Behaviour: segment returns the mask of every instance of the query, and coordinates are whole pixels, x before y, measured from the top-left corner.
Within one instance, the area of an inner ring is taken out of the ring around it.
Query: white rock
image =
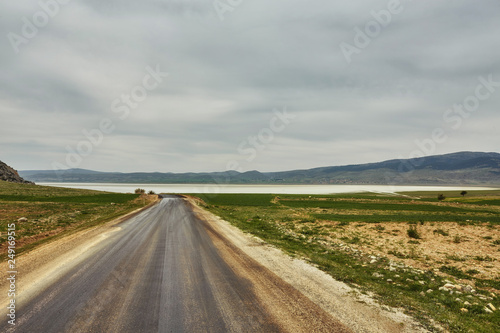
[[[488,304],[487,305],[487,306],[490,310],[495,311],[496,311],[496,310],[495,306],[491,303],[490,303]]]
[[[493,311],[492,311],[486,307],[485,306],[484,311],[487,313],[493,313]]]
[[[18,219],[18,222],[26,222],[29,220],[25,217],[22,217]]]
[[[434,292],[433,291],[433,289],[429,289],[425,292],[430,293]]]
[[[370,264],[373,264],[377,262],[377,261],[378,260],[374,259],[370,261]]]
[[[470,285],[467,285],[463,287],[462,290],[463,291],[467,293],[472,293],[473,289]]]
[[[460,298],[456,298],[455,301],[459,302],[463,302]]]
[[[464,305],[469,306],[472,304],[467,301],[466,302],[465,300]]]
[[[427,283],[424,281],[420,281],[418,282],[422,285],[425,285]]]
[[[460,311],[463,313],[467,313],[468,311],[469,310],[465,308],[461,308]]]
[[[456,287],[454,285],[450,283],[447,283],[443,286],[449,289],[453,289]]]
[[[394,281],[392,279],[388,279],[386,280],[388,283],[392,283]]]

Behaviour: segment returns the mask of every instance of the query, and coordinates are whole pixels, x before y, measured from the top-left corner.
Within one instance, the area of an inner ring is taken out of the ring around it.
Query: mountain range
[[[23,178],[36,182],[123,183],[189,183],[274,184],[278,183],[287,184],[371,184],[414,185],[500,185],[500,153],[470,152],[459,152],[448,154],[422,157],[411,159],[397,159],[374,163],[339,166],[323,167],[304,170],[297,170],[278,172],[261,172],[257,171],[239,172],[235,171],[194,173],[165,173],[155,172],[151,173],[141,172],[128,173],[110,172],[101,172],[83,169],[55,170],[28,170],[19,172]]]

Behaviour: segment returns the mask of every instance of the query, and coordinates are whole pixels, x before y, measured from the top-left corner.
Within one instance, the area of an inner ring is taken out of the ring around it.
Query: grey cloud
[[[0,61],[2,68],[0,83],[0,159],[20,169],[49,169],[53,161],[65,161],[66,146],[74,147],[85,138],[81,130],[98,128],[102,118],[110,118],[115,127],[82,163],[81,167],[109,171],[222,171],[229,159],[246,160],[237,150],[239,144],[268,126],[274,109],[287,108],[298,117],[269,143],[253,162],[241,164],[247,170],[257,169],[265,171],[364,162],[406,156],[415,148],[415,140],[423,140],[437,127],[447,128],[450,139],[436,148],[436,154],[464,150],[498,150],[491,142],[497,134],[499,90],[468,118],[460,129],[453,132],[443,120],[444,111],[474,92],[479,76],[493,75],[500,82],[498,38],[500,5],[498,1],[486,0],[478,4],[463,0],[451,3],[402,1],[404,8],[379,35],[348,64],[339,47],[340,42],[353,43],[354,29],[373,19],[370,12],[387,8],[387,1],[359,1],[341,4],[325,0],[312,2],[304,0],[244,1],[220,21],[212,2],[203,0],[103,1],[70,2],[16,54],[9,45],[8,32],[20,33],[23,15],[29,18],[41,7],[34,1],[4,4],[1,19]],[[158,87],[148,92],[148,97],[123,120],[111,109],[111,103],[142,83],[146,66],[157,66],[170,74]],[[22,129],[23,138],[11,135]]]

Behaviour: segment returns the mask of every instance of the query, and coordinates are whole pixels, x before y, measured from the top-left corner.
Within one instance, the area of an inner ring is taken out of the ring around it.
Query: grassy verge
[[[7,255],[8,224],[15,223],[16,243],[16,255],[21,253],[45,242],[69,233],[106,222],[146,205],[152,201],[152,197],[142,196],[135,194],[108,193],[97,191],[60,188],[23,184],[18,184],[0,181],[0,257],[3,261]],[[27,220],[18,220],[25,217]]]
[[[393,197],[371,194],[317,196],[254,194],[223,194],[215,196],[196,195],[205,202],[205,208],[220,216],[246,232],[253,234],[293,255],[304,258],[336,278],[358,288],[363,292],[372,293],[382,304],[401,308],[422,322],[428,329],[433,330],[443,327],[453,332],[496,332],[500,326],[500,310],[491,311],[488,303],[499,309],[500,281],[499,277],[500,241],[500,191],[484,192],[472,192],[463,196],[454,192],[444,193],[446,199],[438,201],[436,192],[410,193],[408,197]]]

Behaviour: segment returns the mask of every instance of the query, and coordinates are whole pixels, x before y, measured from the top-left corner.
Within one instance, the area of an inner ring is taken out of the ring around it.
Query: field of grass
[[[35,246],[54,238],[73,231],[94,226],[113,219],[143,206],[151,202],[151,198],[141,198],[136,194],[130,194],[108,193],[96,191],[49,187],[26,184],[19,184],[0,181],[0,258],[5,259],[7,250],[7,225],[15,222],[16,236],[16,253],[19,254]],[[17,221],[23,217],[28,220],[24,222]]]
[[[203,200],[206,208],[243,230],[256,236],[294,256],[304,258],[337,279],[345,282],[365,292],[371,292],[383,304],[401,308],[419,320],[429,329],[441,326],[453,332],[497,332],[500,325],[500,209],[500,191],[472,191],[464,196],[457,192],[444,192],[445,200],[438,200],[436,192],[405,193],[405,196],[388,196],[379,194],[303,195],[220,194],[215,196],[195,195]],[[487,311],[488,303],[496,307],[497,311]],[[442,288],[448,283],[454,287]]]

